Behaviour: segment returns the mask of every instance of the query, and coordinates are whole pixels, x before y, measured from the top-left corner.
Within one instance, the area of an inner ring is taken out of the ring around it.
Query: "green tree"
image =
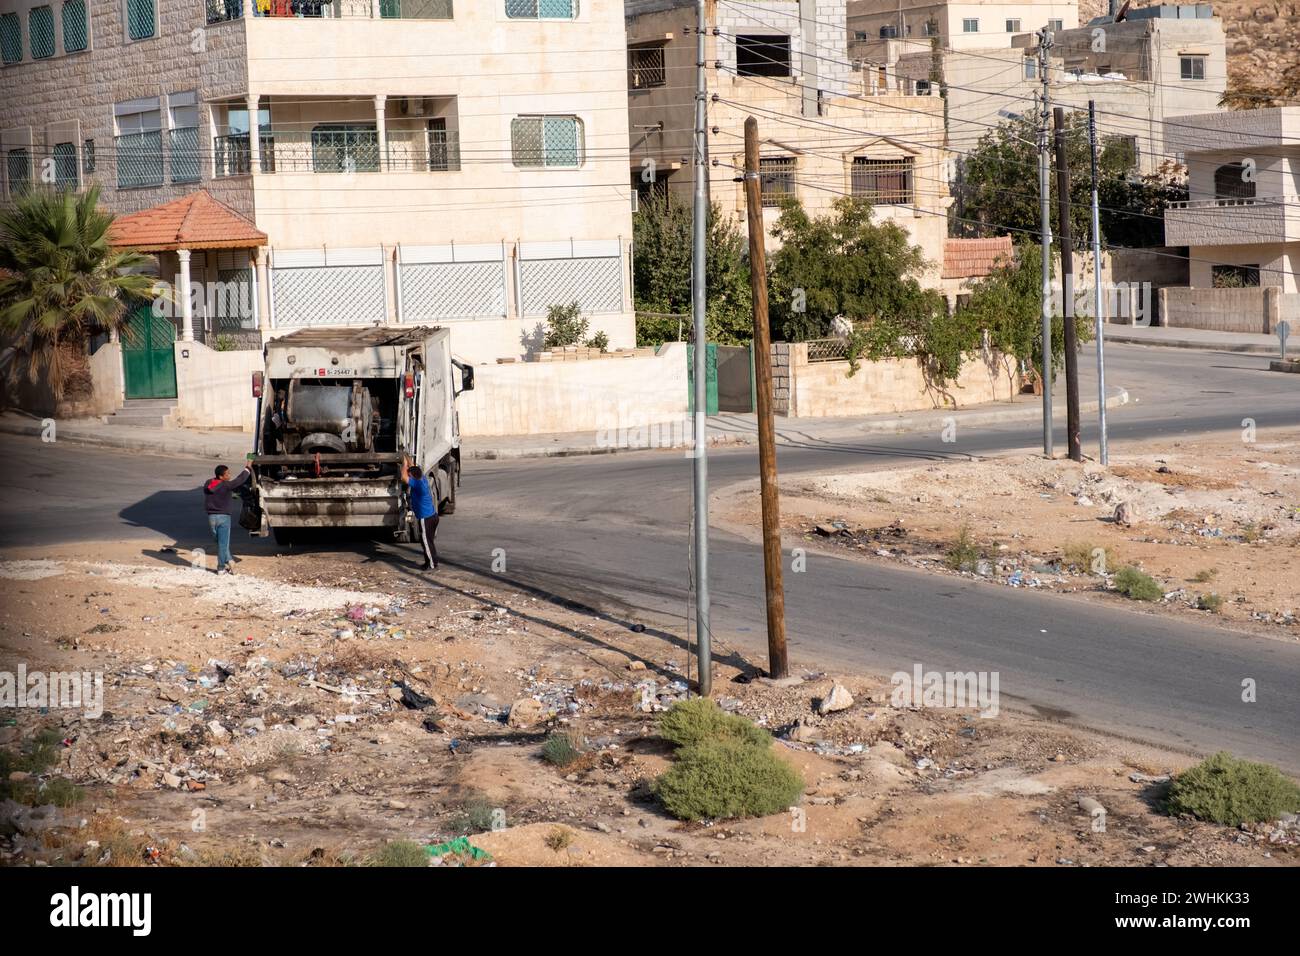
[[[953,231],[959,234],[989,236],[1011,232],[1038,233],[1041,224],[1037,178],[1036,118],[1024,115],[987,132],[962,163],[954,190],[956,216]],[[1186,198],[1185,171],[1171,164],[1146,177],[1136,176],[1131,144],[1118,138],[1102,144],[1098,164],[1099,217],[1103,241],[1109,245],[1163,245],[1163,213],[1167,203]],[[1066,153],[1071,173],[1070,193],[1072,234],[1075,247],[1083,250],[1091,239],[1091,157],[1086,112],[1067,113]],[[1050,178],[1053,229],[1058,232],[1056,203],[1058,194],[1053,152],[1053,169]]]
[[[639,311],[690,316],[692,308],[690,283],[692,238],[692,211],[690,205],[670,195],[644,201],[634,217],[634,257],[633,282],[635,307]],[[752,339],[752,302],[746,240],[733,220],[716,203],[711,206],[706,237],[706,330],[710,340],[724,344],[744,344]],[[678,339],[678,321],[670,319],[644,319],[638,322],[637,337],[638,345],[655,345]],[[689,334],[690,318],[683,322],[683,330]]]
[[[927,265],[920,248],[909,243],[907,233],[893,222],[873,223],[870,203],[845,196],[835,202],[831,215],[811,218],[797,201],[787,200],[773,230],[781,245],[771,258],[769,293],[774,338],[796,341],[827,336],[834,318],[840,314],[851,320],[887,322],[903,327],[942,312],[942,300],[935,291],[922,289],[916,277]]]
[[[151,261],[145,254],[112,249],[107,235],[113,216],[98,208],[98,189],[93,187],[82,195],[37,190],[20,197],[15,206],[0,214],[0,328],[11,351],[5,374],[12,379],[23,366],[31,382],[44,378],[56,400],[62,399],[69,376],[79,370],[90,336],[125,324],[128,305],[151,301],[155,279],[138,273]]]

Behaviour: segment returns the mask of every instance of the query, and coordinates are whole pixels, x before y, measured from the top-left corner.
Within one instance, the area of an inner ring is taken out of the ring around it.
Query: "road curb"
[[[240,448],[235,440],[196,439],[179,432],[176,439],[163,439],[118,433],[127,431],[129,426],[104,426],[104,434],[91,434],[78,430],[56,429],[56,441],[148,454],[242,461],[252,437]],[[981,411],[935,410],[884,421],[850,426],[844,431],[824,436],[825,440],[841,440],[865,434],[899,434],[943,424],[940,416],[945,411],[963,425],[971,426],[1039,419],[1042,411],[1037,404],[1026,403],[1022,406]],[[666,447],[624,447],[599,444],[476,448],[472,442],[462,445],[462,457],[468,460],[512,460],[575,457],[645,451],[680,451],[685,445]],[[40,438],[45,428],[38,422],[18,422],[0,420],[0,433]],[[757,444],[756,432],[714,434],[710,444],[712,448]],[[1109,408],[1129,402],[1127,390],[1120,388],[1106,401]],[[798,428],[798,418],[777,424],[779,442],[782,428]],[[1080,412],[1096,411],[1098,402],[1081,403]],[[1059,401],[1056,410],[1064,418],[1064,401]]]
[[[1106,335],[1106,342],[1162,348],[1176,348],[1215,352],[1226,352],[1274,356],[1278,354],[1278,348],[1252,343],[1231,343],[1219,344],[1183,339],[1155,340],[1148,338],[1118,334],[1108,331]]]

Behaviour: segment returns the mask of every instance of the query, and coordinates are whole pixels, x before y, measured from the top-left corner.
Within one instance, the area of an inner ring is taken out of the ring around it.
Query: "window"
[[[855,31],[854,38],[857,41],[865,41],[868,39],[868,35],[866,31]]]
[[[1037,61],[1030,57],[1026,57],[1023,62],[1023,75],[1025,80],[1032,80],[1037,78]]]
[[[923,95],[927,96],[931,94],[931,82],[928,80],[915,80],[915,91],[916,95]]]
[[[895,25],[885,25],[880,27],[879,34],[880,38],[887,39],[893,39],[898,37],[898,27]]]
[[[574,116],[533,116],[513,118],[511,128],[512,155],[515,166],[528,168],[539,167],[576,167],[582,164],[584,151],[582,122]]]
[[[963,33],[979,33],[979,18],[967,18],[963,20]]]
[[[154,0],[126,0],[127,12],[128,34],[131,40],[147,39],[156,35],[156,15]]]
[[[1235,288],[1258,287],[1260,283],[1260,265],[1213,265],[1212,270],[1212,288]]]
[[[876,205],[909,204],[913,202],[913,158],[881,160],[855,156],[851,172],[851,190],[854,197],[864,199]]]
[[[1005,21],[1005,32],[1010,33],[1019,33],[1021,30],[1021,20],[1017,18],[1012,18]]]
[[[161,185],[163,181],[163,169],[160,104],[157,98],[130,101],[114,105],[114,110],[117,132],[113,147],[117,158],[117,188],[130,188]]]
[[[628,51],[628,83],[630,91],[664,86],[666,81],[665,60],[665,47],[660,45],[631,47]]]
[[[446,118],[436,117],[428,120],[427,127],[428,168],[432,171],[460,171],[460,161],[457,136],[454,132],[448,130]]]
[[[1253,199],[1256,195],[1256,183],[1254,178],[1247,178],[1247,167],[1241,163],[1232,163],[1218,167],[1215,171],[1214,178],[1215,200],[1234,200]]]
[[[924,22],[922,29],[923,35],[929,37],[939,35],[939,27],[937,22],[933,20],[928,20]]]
[[[196,182],[200,179],[197,96],[193,91],[168,96],[171,119],[169,132],[170,178],[172,183],[187,183]]]
[[[578,0],[505,0],[506,16],[513,19],[576,19],[578,12]]]
[[[1180,75],[1182,80],[1188,80],[1197,81],[1205,79],[1205,69],[1207,57],[1203,55],[1180,56]]]
[[[1049,32],[1061,32],[1063,29],[1063,19],[1049,19],[1047,23],[1047,28]]]
[[[10,195],[19,195],[28,191],[31,184],[31,174],[30,155],[27,149],[9,149],[6,156],[6,165],[7,181]]]
[[[75,190],[79,184],[78,169],[75,144],[71,142],[55,144],[53,154],[55,169],[55,183],[58,190]]]
[[[796,160],[792,157],[783,156],[779,157],[760,157],[759,163],[761,202],[764,207],[778,207],[786,197],[795,197],[794,173]]]
[[[85,50],[88,46],[88,33],[85,0],[65,0],[62,6],[62,28],[64,52],[69,53]]]
[[[54,20],[52,7],[48,6],[33,7],[29,13],[28,25],[30,50],[33,59],[40,59],[52,57],[55,52]]]
[[[322,124],[313,128],[312,133],[313,172],[370,172],[379,170],[379,151],[376,124]]]
[[[788,35],[738,35],[736,39],[737,74],[743,76],[789,77],[791,72],[790,39]]]
[[[17,63],[22,61],[23,57],[21,22],[18,13],[6,13],[0,16],[0,51],[5,64]]]
[[[96,171],[95,148],[95,143],[94,139],[87,139],[83,140],[82,169],[83,175],[88,175],[92,174]]]

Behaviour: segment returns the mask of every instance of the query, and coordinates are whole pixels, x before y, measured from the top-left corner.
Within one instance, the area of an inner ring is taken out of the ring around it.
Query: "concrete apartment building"
[[[929,45],[931,37],[938,36],[946,50],[984,50],[1010,47],[1014,36],[1023,33],[1033,33],[1045,26],[1057,31],[1076,26],[1079,17],[1077,0],[1044,2],[1037,0],[1013,3],[966,0],[962,2],[914,2],[910,0],[851,0],[848,4],[848,24],[854,42],[877,40],[914,40]]]
[[[1123,21],[1109,14],[1079,27],[1075,7],[1032,2],[1014,5],[1000,21],[1008,31],[1017,26],[1021,32],[999,34],[983,30],[987,18],[947,14],[940,22],[980,23],[979,33],[939,33],[943,77],[948,85],[949,145],[959,153],[969,152],[990,129],[1012,117],[1033,112],[1042,81],[1038,74],[1036,30],[1045,25],[1054,28],[1048,73],[1052,103],[1074,110],[1086,110],[1089,99],[1097,103],[1099,128],[1105,137],[1126,140],[1139,171],[1147,174],[1175,156],[1164,141],[1164,118],[1215,110],[1226,87],[1226,47],[1222,24],[1209,5],[1161,5],[1127,10]],[[866,36],[858,29],[852,53],[879,74],[881,88],[933,90],[934,52],[929,38]],[[964,11],[968,4],[936,5]],[[871,0],[862,0],[856,6],[871,6]]]
[[[712,0],[706,5],[710,34],[706,39],[711,199],[738,217],[744,217],[743,185],[737,179],[744,162],[743,125],[750,114],[759,122],[765,222],[774,223],[782,196],[795,196],[811,214],[825,214],[838,197],[852,194],[872,200],[877,216],[901,225],[933,264],[922,279],[939,286],[949,199],[943,138],[942,103],[936,98],[899,92],[886,97],[866,97],[863,77],[848,57],[845,0]],[[627,21],[632,183],[644,197],[659,189],[688,199],[693,188],[691,167],[696,37],[682,28],[695,26],[693,0],[627,0]]]
[[[0,150],[5,200],[36,182],[78,189],[97,183],[106,207],[122,215],[120,234],[158,256],[161,279],[237,283],[253,314],[182,295],[173,321],[178,339],[203,341],[227,332],[250,348],[284,330],[308,325],[447,324],[459,355],[480,362],[521,355],[537,343],[548,306],[575,301],[615,348],[635,344],[630,288],[631,192],[627,179],[628,124],[623,14],[617,4],[550,0],[0,0]]]
[[[1300,106],[1188,115],[1167,123],[1166,140],[1186,156],[1189,172],[1189,200],[1173,204],[1165,213],[1165,244],[1189,247],[1190,289],[1169,289],[1171,324],[1256,332],[1272,332],[1283,318],[1296,327],[1300,320],[1300,116]]]

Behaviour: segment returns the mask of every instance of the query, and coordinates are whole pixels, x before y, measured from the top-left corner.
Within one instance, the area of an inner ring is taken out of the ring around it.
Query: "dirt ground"
[[[186,553],[113,544],[1,561],[0,670],[103,672],[103,713],[22,707],[0,711],[0,748],[19,754],[41,733],[57,742],[53,763],[26,780],[37,809],[0,803],[0,861],[7,865],[337,865],[373,862],[405,840],[430,845],[464,835],[496,865],[1288,865],[1300,861],[1300,828],[1267,825],[1236,830],[1160,814],[1158,777],[1187,765],[1186,759],[1004,713],[989,720],[969,710],[893,708],[887,681],[868,675],[807,673],[783,687],[758,677],[759,667],[718,667],[715,699],[774,731],[774,751],[802,774],[806,792],[791,813],[757,819],[684,825],[664,814],[648,787],[671,763],[671,748],[656,735],[656,714],[687,693],[686,652],[677,638],[556,606],[494,581],[452,570],[425,578],[406,566],[321,553],[242,559],[233,578],[190,567]],[[584,741],[585,755],[563,770],[541,759],[542,742],[556,729],[571,730]],[[852,693],[852,707],[820,717],[815,710],[836,680]],[[57,781],[71,781],[81,792],[67,807],[41,807]],[[1082,795],[1100,800],[1107,812],[1104,833],[1077,804]],[[438,860],[483,863],[464,853]]]
[[[1007,458],[948,461],[909,468],[803,476],[782,482],[782,522],[786,546],[798,541],[876,560],[900,561],[938,572],[980,577],[1002,585],[1088,593],[1100,600],[1128,601],[1114,589],[1114,573],[1128,565],[1152,575],[1162,588],[1163,599],[1143,605],[1167,613],[1213,617],[1222,624],[1300,641],[1300,431],[1260,431],[1247,443],[1241,433],[1143,446],[1125,443],[1111,453],[1109,466],[1029,455]],[[723,520],[735,526],[756,527],[757,489],[750,487],[723,504]],[[958,552],[965,531],[967,549]]]

